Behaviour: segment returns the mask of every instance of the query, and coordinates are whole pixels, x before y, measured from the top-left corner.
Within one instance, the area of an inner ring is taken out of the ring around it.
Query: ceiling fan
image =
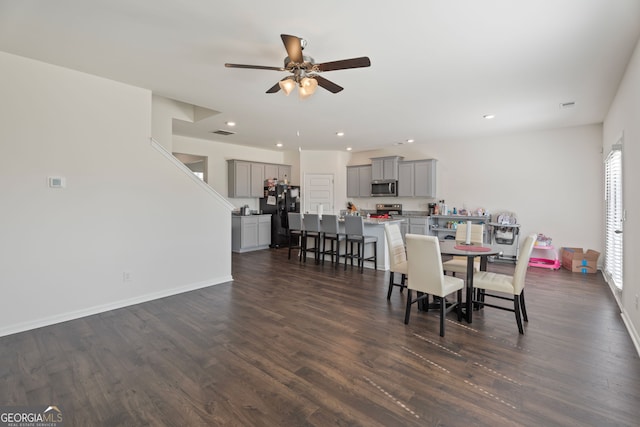
[[[284,60],[284,67],[279,67],[237,64],[226,63],[224,67],[283,71],[287,71],[293,74],[284,78],[266,91],[266,93],[276,93],[281,89],[288,95],[298,85],[301,98],[305,98],[313,94],[318,85],[333,93],[337,93],[343,90],[342,87],[319,75],[322,72],[345,69],[367,67],[371,65],[369,57],[361,57],[316,64],[312,57],[303,55],[302,51],[306,45],[306,40],[292,35],[280,34],[288,56]]]

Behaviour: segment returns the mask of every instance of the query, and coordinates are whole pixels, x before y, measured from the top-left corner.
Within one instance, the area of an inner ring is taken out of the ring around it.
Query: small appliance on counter
[[[275,183],[271,180],[265,181],[264,197],[259,199],[260,203],[260,210],[265,214],[271,214],[271,248],[276,248],[288,246],[288,212],[300,212],[300,187],[281,183]]]

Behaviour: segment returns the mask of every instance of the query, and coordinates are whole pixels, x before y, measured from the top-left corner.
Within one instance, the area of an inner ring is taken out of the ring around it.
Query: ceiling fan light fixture
[[[295,81],[291,78],[287,78],[287,79],[282,80],[278,83],[280,87],[287,96],[289,95],[296,85]]]
[[[307,77],[301,78],[299,92],[300,98],[304,99],[314,94],[315,90],[317,89],[318,83],[316,79]]]

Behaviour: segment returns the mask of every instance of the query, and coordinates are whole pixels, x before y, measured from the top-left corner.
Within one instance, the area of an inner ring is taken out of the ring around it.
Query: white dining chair
[[[524,292],[526,274],[532,250],[537,237],[536,233],[527,236],[520,250],[520,254],[518,258],[513,276],[483,271],[474,274],[473,281],[473,286],[477,291],[477,299],[472,302],[480,307],[486,306],[503,310],[514,312],[518,328],[520,334],[524,334],[522,319],[528,322],[528,318],[526,310]],[[486,297],[512,301],[514,303],[512,308],[485,302]],[[499,294],[492,293],[497,291]]]
[[[384,227],[387,247],[389,255],[390,271],[389,283],[387,297],[388,301],[390,299],[394,285],[400,287],[401,292],[406,287],[405,282],[408,268],[406,252],[404,242],[399,225],[396,223],[385,223]],[[400,284],[395,284],[395,273],[401,274],[401,279]]]
[[[462,317],[461,306],[464,281],[460,278],[444,275],[438,238],[434,236],[406,234],[408,271],[407,284],[407,298],[404,324],[408,324],[412,304],[417,302],[428,309],[428,304],[424,304],[424,300],[428,300],[428,296],[432,295],[440,298],[440,336],[444,336],[445,330],[445,315],[456,307],[459,322]],[[454,303],[446,301],[445,296],[457,291],[457,299]],[[413,289],[419,293],[413,300],[412,293]]]
[[[450,272],[455,276],[456,273],[460,273],[465,277],[467,273],[467,257],[459,256],[455,256],[450,260],[443,262],[443,270],[446,272]],[[478,244],[483,244],[484,224],[471,224],[471,243]],[[466,240],[467,224],[458,224],[457,226],[455,238],[456,242],[463,242]],[[474,260],[474,273],[480,271],[480,257],[476,257]]]

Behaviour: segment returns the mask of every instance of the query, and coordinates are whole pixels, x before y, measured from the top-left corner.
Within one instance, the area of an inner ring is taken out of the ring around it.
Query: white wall
[[[231,279],[230,206],[222,199],[211,196],[151,146],[151,95],[149,91],[74,71],[0,52],[0,94],[0,193],[3,199],[0,214],[0,336],[225,281]],[[67,189],[47,188],[47,176],[66,176]],[[130,281],[123,281],[124,272],[129,273]]]
[[[152,137],[165,148],[170,152],[174,152],[172,145],[173,130],[172,128],[173,118],[189,122],[194,122],[195,106],[156,95],[152,95]]]
[[[611,145],[616,143],[623,134],[623,201],[627,219],[624,225],[623,292],[619,297],[621,302],[623,317],[635,341],[636,346],[640,353],[640,310],[636,304],[636,300],[640,294],[640,266],[638,262],[640,258],[640,245],[636,242],[640,241],[640,194],[635,186],[640,180],[640,170],[636,168],[636,161],[640,161],[640,41],[631,59],[622,82],[605,120],[603,135],[604,143],[603,160],[609,152]]]
[[[492,213],[507,211],[515,212],[522,227],[522,234],[542,233],[553,238],[555,247],[572,246],[603,250],[602,227],[602,129],[600,125],[579,127],[465,140],[406,145],[387,150],[354,153],[349,164],[368,164],[370,158],[388,155],[401,155],[406,160],[437,158],[437,195],[451,207],[483,208]],[[378,201],[402,203],[405,210],[426,210],[429,199],[404,198],[384,199],[373,198],[354,201],[366,208],[374,208]]]

